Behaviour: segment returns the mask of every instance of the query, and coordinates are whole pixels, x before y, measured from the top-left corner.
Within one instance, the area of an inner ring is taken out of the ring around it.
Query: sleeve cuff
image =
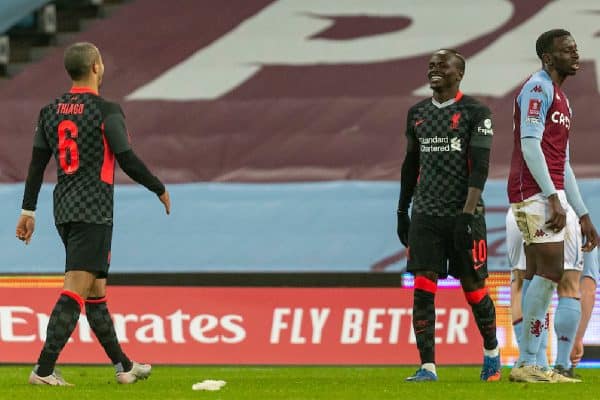
[[[23,209],[21,211],[21,215],[30,217],[35,218],[35,211]]]

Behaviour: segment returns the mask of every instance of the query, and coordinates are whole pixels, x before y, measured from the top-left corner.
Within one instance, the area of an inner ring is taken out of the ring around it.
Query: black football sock
[[[415,280],[413,311],[413,325],[417,346],[422,364],[429,363],[435,363],[435,339],[434,335],[435,331],[435,294],[437,287],[436,283],[424,277],[418,276]]]
[[[37,375],[44,377],[52,374],[58,357],[71,335],[77,324],[83,303],[83,299],[78,294],[69,291],[63,290],[51,313],[47,327],[46,334],[46,340],[37,362],[36,371]]]
[[[471,306],[473,314],[484,343],[484,348],[487,350],[493,350],[497,348],[498,344],[496,333],[496,315],[494,303],[488,293],[486,287],[472,292],[464,292],[467,300]]]
[[[118,341],[113,322],[108,310],[105,297],[99,298],[88,298],[85,305],[86,309],[86,314],[89,324],[105,351],[107,355],[115,366],[118,371],[129,371],[132,367],[132,362],[123,351]]]

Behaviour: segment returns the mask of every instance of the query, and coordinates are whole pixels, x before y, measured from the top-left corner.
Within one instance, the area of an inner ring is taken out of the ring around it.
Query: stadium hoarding
[[[114,317],[117,333],[126,352],[140,361],[162,364],[243,364],[388,365],[413,364],[419,361],[411,325],[412,291],[408,289],[376,288],[334,288],[132,287],[110,287],[108,294],[109,307]],[[29,363],[35,361],[43,342],[50,309],[60,290],[56,287],[36,287],[27,283],[18,287],[4,287],[0,293],[0,363]],[[437,299],[438,313],[436,324],[437,359],[440,364],[475,364],[481,361],[481,340],[467,304],[461,292],[453,289],[440,289]],[[82,314],[79,324],[59,359],[59,363],[107,363],[106,357]]]

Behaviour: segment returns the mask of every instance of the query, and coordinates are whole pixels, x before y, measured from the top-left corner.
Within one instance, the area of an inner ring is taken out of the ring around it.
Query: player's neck
[[[460,89],[452,87],[454,88],[443,89],[438,91],[433,91],[433,95],[432,97],[439,103],[443,103],[447,101],[456,97]]]
[[[566,80],[567,76],[559,73],[554,69],[550,69],[546,67],[542,68],[547,72],[550,77],[552,81],[560,87],[564,82]]]

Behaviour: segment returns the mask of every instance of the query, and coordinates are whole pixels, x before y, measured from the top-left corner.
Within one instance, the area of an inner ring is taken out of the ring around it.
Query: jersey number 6
[[[62,120],[58,126],[58,148],[60,168],[67,174],[73,174],[79,169],[79,156],[77,143],[74,139],[78,137],[78,127],[73,121],[67,120]]]

